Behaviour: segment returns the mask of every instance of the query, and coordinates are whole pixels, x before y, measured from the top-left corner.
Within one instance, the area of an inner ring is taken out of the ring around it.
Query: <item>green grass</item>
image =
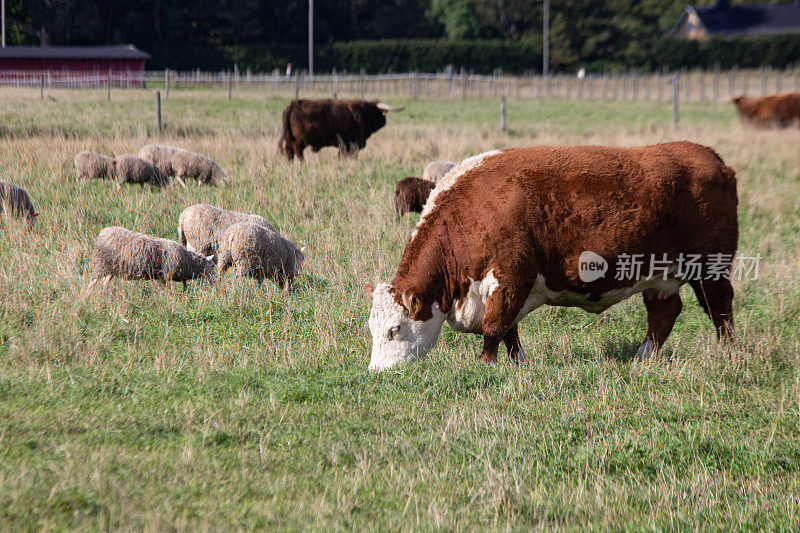
[[[164,105],[165,133],[153,133],[153,91],[114,91],[109,105],[103,91],[54,91],[41,103],[37,91],[5,90],[0,106],[2,178],[26,187],[41,215],[32,234],[9,221],[0,226],[0,519],[3,529],[426,529],[800,529],[800,293],[797,233],[800,227],[800,131],[758,131],[740,127],[728,103],[683,105],[680,127],[672,128],[669,105],[622,102],[508,101],[509,133],[499,133],[497,100],[428,102],[386,99],[408,107],[372,138],[358,160],[339,161],[331,148],[309,157],[306,165],[288,164],[275,155],[279,115],[289,96],[244,91],[228,101],[226,91],[174,91]],[[477,362],[481,339],[446,329],[426,361],[378,376],[366,373],[370,343],[362,284],[390,280],[417,215],[396,223],[390,203],[394,183],[435,158],[455,159],[493,148],[541,143],[638,145],[684,138],[714,146],[739,175],[741,253],[763,255],[759,280],[736,282],[737,346],[719,346],[691,291],[683,290],[685,308],[662,355],[640,363],[630,361],[646,330],[643,304],[635,297],[599,315],[561,308],[540,308],[522,322],[521,336],[530,361],[518,369],[502,358],[492,367]],[[199,283],[162,290],[158,284],[114,281],[107,292],[85,293],[93,240],[103,226],[116,225],[175,239],[178,214],[187,206],[200,201],[264,215],[284,234],[307,247],[306,273],[290,294],[225,277],[212,286]],[[106,182],[76,182],[71,157],[84,148],[128,154],[154,139],[210,154],[233,178],[229,188],[114,189]]]

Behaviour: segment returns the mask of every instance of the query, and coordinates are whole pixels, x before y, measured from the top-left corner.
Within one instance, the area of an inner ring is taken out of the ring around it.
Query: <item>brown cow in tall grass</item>
[[[800,93],[785,93],[776,95],[769,95],[761,97],[754,97],[742,95],[732,99],[741,119],[745,122],[762,127],[788,127],[794,125],[800,125]]]

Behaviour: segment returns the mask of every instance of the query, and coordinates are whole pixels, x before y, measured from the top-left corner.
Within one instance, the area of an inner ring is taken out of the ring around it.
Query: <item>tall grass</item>
[[[509,133],[497,131],[497,101],[436,102],[406,101],[407,111],[392,115],[356,160],[339,160],[332,148],[308,157],[306,164],[289,164],[275,154],[280,113],[288,99],[256,91],[240,92],[229,102],[224,91],[174,91],[164,103],[165,133],[155,134],[152,91],[114,91],[109,105],[103,91],[52,91],[40,102],[37,91],[2,89],[1,177],[27,188],[40,215],[33,232],[7,221],[0,228],[0,522],[8,529],[70,528],[165,529],[292,528],[603,529],[800,528],[800,383],[799,336],[800,131],[757,131],[740,126],[729,104],[685,105],[680,128],[671,128],[668,106],[611,102],[509,101]],[[539,144],[647,144],[685,138],[714,147],[739,175],[741,252],[763,256],[759,280],[735,283],[738,344],[720,347],[690,290],[683,292],[685,308],[662,355],[636,364],[630,360],[645,332],[644,307],[636,297],[598,315],[562,308],[539,309],[521,323],[521,338],[531,361],[519,369],[502,360],[492,367],[477,362],[481,339],[446,330],[426,361],[392,373],[369,376],[368,304],[360,294],[363,283],[390,280],[417,215],[396,223],[390,201],[395,181],[420,172],[429,159],[457,159],[493,148]],[[225,277],[213,285],[194,283],[187,289],[115,280],[107,291],[86,292],[92,243],[101,228],[112,225],[175,239],[178,215],[186,206],[201,202],[263,215],[286,236],[307,247],[304,273],[291,293]],[[161,192],[75,179],[72,158],[81,149],[130,154],[154,139],[211,155],[232,178],[230,187],[170,187]]]

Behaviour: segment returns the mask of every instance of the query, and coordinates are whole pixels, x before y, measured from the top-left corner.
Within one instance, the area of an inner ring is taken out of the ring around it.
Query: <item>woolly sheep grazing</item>
[[[166,145],[148,144],[140,149],[138,156],[152,163],[167,176],[173,176],[175,175],[171,162],[172,156],[176,153],[186,151],[180,148]]]
[[[421,213],[432,190],[434,189],[435,185],[429,181],[414,177],[406,177],[396,184],[395,190],[394,203],[396,214],[398,220],[404,215],[409,212],[417,212]]]
[[[186,246],[188,250],[196,251],[206,256],[213,256],[213,261],[217,261],[222,240],[228,228],[235,223],[246,222],[264,227],[270,230],[275,231],[266,219],[260,216],[231,211],[204,204],[197,204],[187,208],[179,215],[178,232],[178,239],[181,245]]]
[[[233,267],[236,276],[240,278],[248,277],[255,278],[260,287],[263,279],[269,279],[277,283],[282,289],[287,290],[291,287],[294,277],[300,273],[304,258],[303,249],[298,248],[295,244],[278,233],[264,227],[248,223],[236,223],[229,228],[224,236],[220,253],[219,272],[221,276],[228,268]]]
[[[74,163],[78,179],[112,179],[114,175],[114,159],[110,157],[91,151],[86,150],[78,153],[74,159]]]
[[[160,187],[169,184],[169,178],[152,163],[137,156],[127,154],[118,156],[114,160],[116,183],[117,189],[121,189],[122,184],[127,183],[137,183],[142,186],[146,183],[150,184],[151,188]]]
[[[425,166],[422,179],[430,182],[436,185],[455,165],[455,163],[447,161],[434,161]]]
[[[92,288],[101,277],[105,288],[114,276],[129,280],[156,280],[165,286],[167,281],[182,282],[185,290],[187,280],[202,278],[210,281],[214,280],[214,265],[206,258],[199,254],[187,250],[177,242],[131,231],[121,227],[110,227],[102,229],[95,242],[94,250],[91,257],[92,267],[92,276],[88,289]]]
[[[25,218],[31,226],[38,215],[35,210],[27,192],[23,189],[6,181],[0,180],[0,217],[5,218]]]
[[[215,161],[208,157],[190,152],[186,151],[178,151],[172,155],[170,164],[174,172],[175,177],[181,185],[185,186],[184,178],[192,178],[197,180],[201,184],[207,184],[214,185],[227,183],[228,178]]]

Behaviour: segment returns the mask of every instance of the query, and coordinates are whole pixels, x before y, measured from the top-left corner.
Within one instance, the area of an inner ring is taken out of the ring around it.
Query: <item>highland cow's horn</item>
[[[380,101],[377,105],[378,109],[388,112],[393,112],[400,111],[404,110],[404,106],[402,107],[393,107],[381,102]]]

